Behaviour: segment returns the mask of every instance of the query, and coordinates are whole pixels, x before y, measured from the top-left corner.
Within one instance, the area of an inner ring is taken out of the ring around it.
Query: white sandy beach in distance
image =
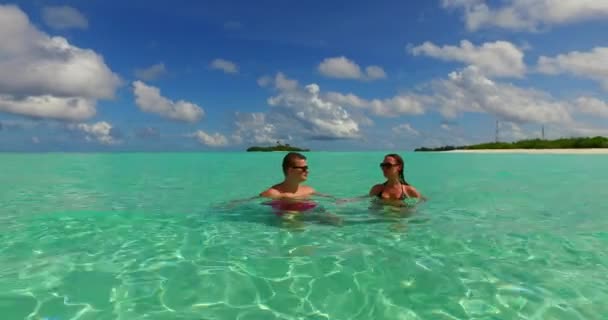
[[[538,154],[608,154],[608,148],[592,148],[590,149],[491,149],[469,150],[457,150],[443,151],[441,152],[462,153],[515,153]]]

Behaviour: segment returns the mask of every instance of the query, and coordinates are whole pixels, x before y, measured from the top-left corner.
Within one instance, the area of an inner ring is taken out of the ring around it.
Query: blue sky
[[[608,1],[509,0],[501,1],[465,0],[354,2],[350,1],[184,1],[179,3],[164,1],[40,1],[0,2],[0,151],[221,151],[242,150],[251,145],[269,145],[277,140],[318,150],[411,150],[419,146],[459,145],[493,140],[496,119],[500,121],[500,139],[506,141],[539,137],[543,125],[548,137],[608,135],[608,47],[600,32],[608,27]]]

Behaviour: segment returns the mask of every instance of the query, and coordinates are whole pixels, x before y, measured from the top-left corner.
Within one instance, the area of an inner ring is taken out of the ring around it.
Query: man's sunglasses
[[[390,168],[394,166],[398,166],[400,164],[384,163],[380,163],[380,167],[383,168]]]
[[[303,171],[308,171],[308,166],[293,166],[290,168],[299,169]]]

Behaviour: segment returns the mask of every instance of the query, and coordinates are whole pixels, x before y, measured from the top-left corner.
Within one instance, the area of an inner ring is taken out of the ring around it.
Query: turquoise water
[[[605,319],[608,315],[608,187],[608,155],[541,155],[404,153],[407,180],[431,199],[406,218],[397,218],[369,211],[367,201],[339,205],[320,199],[326,209],[345,218],[342,227],[308,221],[298,228],[281,224],[268,208],[252,201],[228,209],[225,202],[251,196],[281,179],[280,163],[283,153],[227,153],[143,154],[0,154],[0,319],[457,319]],[[309,184],[322,191],[342,198],[365,194],[374,183],[383,182],[378,165],[384,153],[313,153],[308,153],[310,171]]]

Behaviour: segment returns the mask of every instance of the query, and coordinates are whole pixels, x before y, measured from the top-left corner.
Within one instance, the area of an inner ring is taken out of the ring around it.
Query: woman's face
[[[388,178],[391,177],[398,176],[401,166],[395,158],[387,156],[380,165],[382,172],[383,170],[383,175]]]

